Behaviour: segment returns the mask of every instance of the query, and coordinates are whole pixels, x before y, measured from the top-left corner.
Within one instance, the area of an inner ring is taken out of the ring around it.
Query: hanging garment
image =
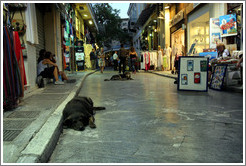
[[[171,67],[170,60],[172,52],[172,50],[169,46],[168,48],[165,48],[165,54],[167,58],[167,70],[170,70],[170,65]]]
[[[26,41],[27,41],[33,44],[39,44],[38,37],[37,21],[36,12],[35,4],[33,3],[27,3],[27,8],[25,12],[25,18],[26,16],[25,22],[26,20],[26,25],[28,28],[26,30]]]
[[[145,63],[146,61],[145,70],[148,71],[150,67],[150,53],[148,52],[146,52],[146,58]]]
[[[13,41],[13,33],[8,28],[4,26],[3,35],[3,74],[3,83],[4,91],[3,89],[4,94],[3,103],[3,107],[5,110],[14,108],[17,106],[19,97],[23,94],[22,84],[22,80],[19,67],[15,53]]]
[[[154,69],[156,69],[158,64],[158,54],[156,50],[154,53],[153,51],[153,57],[154,65]]]
[[[18,32],[14,31],[13,33],[14,41],[14,47],[15,53],[17,60],[20,71],[22,84],[22,92],[21,97],[25,96],[24,95],[24,85],[27,85],[26,75],[25,72],[25,68],[24,63],[22,50],[23,48],[22,49],[21,44]]]
[[[168,69],[167,56],[165,54],[162,59],[163,59],[163,66],[167,71]]]
[[[162,51],[160,51],[162,50],[158,51],[158,58],[157,63],[157,67],[161,69],[161,66],[163,66],[163,60]]]

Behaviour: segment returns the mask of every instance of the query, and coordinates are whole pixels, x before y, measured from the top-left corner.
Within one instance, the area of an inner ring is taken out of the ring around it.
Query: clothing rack
[[[3,106],[4,110],[9,110],[14,108],[18,105],[19,99],[19,98],[24,96],[24,86],[26,83],[25,69],[24,67],[23,56],[20,44],[20,40],[17,32],[13,32],[10,28],[9,26],[4,26],[3,29]]]

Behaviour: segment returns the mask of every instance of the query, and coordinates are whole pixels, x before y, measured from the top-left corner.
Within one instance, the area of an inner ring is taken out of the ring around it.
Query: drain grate
[[[3,141],[13,141],[22,131],[23,130],[3,130]]]
[[[8,118],[36,118],[40,113],[40,111],[16,111],[18,112],[14,112],[7,117]]]
[[[6,130],[22,130],[26,128],[26,127],[30,125],[33,120],[3,120],[3,129]]]

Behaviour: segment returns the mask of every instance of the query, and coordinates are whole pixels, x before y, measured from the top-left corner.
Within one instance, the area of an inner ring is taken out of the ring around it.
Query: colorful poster
[[[184,85],[188,85],[188,75],[186,74],[181,74],[181,84]]]
[[[212,78],[210,85],[210,88],[213,89],[221,90],[222,89],[225,75],[227,66],[225,65],[217,65],[219,66],[215,66],[215,68]]]
[[[216,48],[216,44],[221,42],[221,32],[219,18],[210,18],[210,48]]]
[[[203,72],[207,72],[207,61],[200,61],[200,71]]]
[[[198,56],[203,56],[209,58],[209,62],[210,61],[213,59],[217,58],[218,54],[217,52],[203,52],[198,54],[200,55]]]
[[[200,82],[200,73],[194,73],[194,83],[196,84],[200,84],[201,80]]]
[[[220,33],[212,33],[211,38],[211,44],[215,45],[221,42],[221,38]]]
[[[221,16],[219,17],[220,25],[221,33],[221,37],[223,37],[237,35],[237,27],[236,14],[228,14],[230,15]]]
[[[193,71],[194,65],[194,61],[192,60],[187,60],[187,71]]]

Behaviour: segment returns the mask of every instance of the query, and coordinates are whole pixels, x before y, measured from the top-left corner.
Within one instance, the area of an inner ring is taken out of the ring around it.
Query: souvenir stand
[[[183,91],[198,91],[207,92],[208,88],[208,83],[207,85],[208,79],[208,58],[204,57],[196,56],[182,56],[180,57],[179,58],[179,65],[178,84],[178,90]]]

